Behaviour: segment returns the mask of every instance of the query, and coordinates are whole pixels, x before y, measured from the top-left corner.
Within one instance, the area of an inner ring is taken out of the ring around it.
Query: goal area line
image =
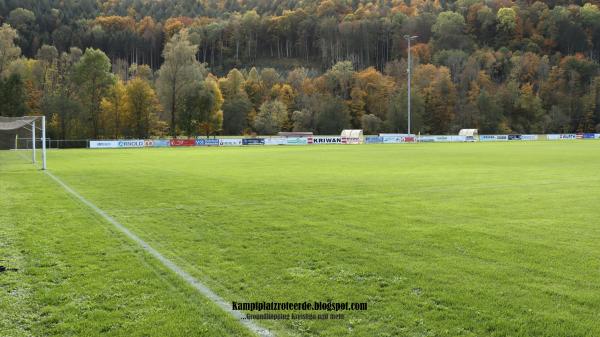
[[[76,191],[48,170],[42,171],[47,175],[66,191],[92,210],[105,220],[140,246],[143,250],[151,255],[159,261],[167,268],[176,274],[194,288],[202,295],[207,298],[227,313],[233,316],[239,323],[243,325],[252,332],[262,337],[274,337],[275,335],[267,329],[260,326],[252,320],[248,319],[241,313],[232,309],[232,308],[227,302],[208,287],[193,276],[185,271],[171,260],[163,255],[126,227],[97,206],[82,196]]]

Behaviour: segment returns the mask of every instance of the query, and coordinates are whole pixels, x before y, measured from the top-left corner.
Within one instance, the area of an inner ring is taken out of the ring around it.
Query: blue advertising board
[[[196,146],[219,146],[220,142],[219,139],[196,139]]]
[[[150,147],[169,147],[170,145],[170,140],[146,140],[145,145],[145,146]]]
[[[369,136],[365,137],[365,143],[373,144],[374,143],[383,143],[383,137],[375,136]]]
[[[242,140],[242,145],[263,145],[265,144],[265,140],[262,138],[245,138],[243,139]]]

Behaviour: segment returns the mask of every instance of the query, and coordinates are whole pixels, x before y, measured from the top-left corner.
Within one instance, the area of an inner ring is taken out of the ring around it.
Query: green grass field
[[[600,141],[565,141],[555,142],[225,148],[196,148],[50,151],[48,163],[51,172],[228,301],[315,301],[368,302],[368,311],[346,311],[343,320],[258,321],[279,336],[600,336]],[[250,336],[239,323],[210,302],[122,234],[13,151],[1,151],[0,156],[0,265],[18,269],[0,273],[0,336]]]

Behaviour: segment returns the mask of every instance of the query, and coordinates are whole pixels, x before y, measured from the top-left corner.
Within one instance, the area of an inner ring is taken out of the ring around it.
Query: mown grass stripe
[[[267,329],[260,326],[253,321],[245,318],[240,312],[233,310],[229,304],[222,298],[201,282],[185,271],[180,267],[151,246],[111,216],[91,202],[86,199],[56,176],[46,169],[44,172],[51,178],[68,192],[103,218],[114,226],[132,240],[137,243],[140,247],[160,261],[163,265],[175,273],[206,297],[226,312],[233,316],[243,325],[251,331],[263,337],[271,337],[275,335]]]

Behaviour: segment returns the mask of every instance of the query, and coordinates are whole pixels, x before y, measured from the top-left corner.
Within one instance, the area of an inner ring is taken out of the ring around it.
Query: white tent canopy
[[[363,141],[363,130],[361,129],[347,129],[342,131],[341,136],[342,143],[347,144],[361,144]]]
[[[458,135],[461,136],[469,136],[474,137],[478,136],[478,129],[461,129]]]

